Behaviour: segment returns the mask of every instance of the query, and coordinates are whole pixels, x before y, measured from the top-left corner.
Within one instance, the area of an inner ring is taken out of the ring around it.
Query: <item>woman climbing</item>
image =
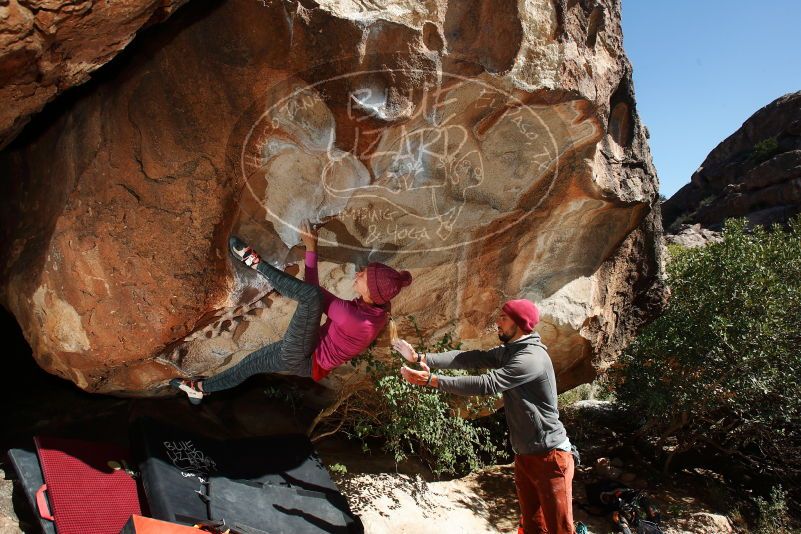
[[[317,231],[307,220],[301,226],[301,238],[305,247],[305,282],[262,261],[256,252],[234,235],[228,241],[233,256],[265,277],[279,293],[298,302],[297,308],[282,339],[258,349],[227,370],[206,380],[189,380],[175,379],[170,382],[171,386],[185,392],[193,404],[199,404],[204,395],[232,388],[254,374],[269,372],[311,377],[316,381],[322,379],[333,369],[355,357],[371,344],[389,321],[390,301],[404,287],[411,283],[412,277],[408,271],[398,271],[381,263],[371,263],[356,274],[353,286],[359,297],[352,300],[341,299],[319,286],[317,263]],[[328,319],[320,326],[322,312]]]

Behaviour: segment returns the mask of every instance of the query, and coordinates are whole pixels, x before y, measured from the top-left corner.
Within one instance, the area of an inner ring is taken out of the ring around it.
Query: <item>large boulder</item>
[[[281,334],[294,307],[253,272],[231,262],[225,242],[232,231],[255,244],[267,259],[297,272],[299,258],[297,225],[302,218],[328,221],[321,233],[321,283],[344,297],[352,296],[351,275],[363,262],[377,260],[412,271],[416,281],[393,304],[395,317],[413,316],[429,339],[450,331],[467,347],[497,344],[493,313],[507,298],[524,297],[539,302],[544,318],[538,328],[550,350],[562,390],[592,379],[660,308],[666,296],[661,281],[661,233],[657,179],[635,105],[630,65],[622,50],[619,2],[490,2],[241,2],[191,3],[136,42],[90,81],[37,119],[0,156],[3,179],[1,302],[16,315],[40,365],[92,392],[156,394],[171,376],[213,374]],[[411,336],[412,324],[401,320],[401,334]]]
[[[767,225],[784,222],[801,211],[801,91],[782,96],[756,112],[735,132],[717,146],[707,157],[691,178],[691,182],[683,187],[662,205],[664,226],[674,232],[678,231],[682,225],[700,224],[704,228],[719,230],[727,218],[745,217],[753,224]]]
[[[88,0],[0,0],[0,103],[0,149],[19,133],[32,116],[63,91],[88,80],[92,72],[109,61],[129,44],[139,30],[166,18],[187,0],[118,0],[107,2]]]

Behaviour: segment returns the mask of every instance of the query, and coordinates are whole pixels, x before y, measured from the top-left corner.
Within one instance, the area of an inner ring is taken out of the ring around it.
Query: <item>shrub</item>
[[[776,136],[764,139],[755,144],[751,152],[750,157],[751,160],[758,164],[768,160],[779,152],[779,144]]]
[[[351,362],[354,366],[363,366],[368,378],[368,387],[354,387],[324,419],[317,436],[329,435],[333,428],[361,441],[366,449],[371,441],[378,440],[385,451],[393,455],[396,462],[402,462],[410,455],[417,455],[437,477],[447,474],[462,475],[505,458],[506,427],[499,431],[471,418],[494,411],[497,399],[493,397],[458,397],[407,383],[399,373],[401,356],[393,352],[394,362],[389,364],[377,357],[373,346],[367,352]],[[413,318],[409,318],[418,336],[417,352],[438,352],[460,348],[449,334],[429,345]],[[437,373],[456,375],[465,372],[440,370]]]
[[[643,430],[661,436],[661,445],[670,441],[674,447],[665,468],[673,456],[695,447],[709,446],[727,455],[728,459],[775,480],[792,482],[785,487],[796,487],[801,479],[801,322],[801,215],[790,222],[786,231],[778,227],[748,229],[744,220],[727,221],[721,242],[695,249],[672,249],[667,278],[673,295],[665,313],[645,329],[623,353],[611,376],[619,403],[649,420]]]
[[[579,401],[594,399],[594,392],[592,384],[582,384],[558,395],[558,406],[560,410],[572,405]]]
[[[716,198],[715,195],[710,195],[702,199],[699,203],[699,208],[702,208],[707,207],[711,205],[715,202]]]
[[[769,498],[756,497],[754,501],[757,509],[757,517],[756,534],[785,534],[790,532],[790,520],[786,500],[786,493],[782,490],[781,486],[775,486],[771,491]]]
[[[669,232],[678,232],[682,225],[687,224],[691,224],[695,215],[695,211],[687,213],[684,213],[678,216],[671,224],[669,228]]]
[[[335,463],[328,466],[328,471],[334,476],[338,476],[340,477],[346,475],[348,472],[347,467],[343,464],[339,463]]]
[[[607,401],[614,400],[614,395],[612,394],[604,376],[601,376],[591,383],[585,383],[564,392],[558,395],[558,405],[560,410],[568,407],[579,401],[588,400],[603,400]]]

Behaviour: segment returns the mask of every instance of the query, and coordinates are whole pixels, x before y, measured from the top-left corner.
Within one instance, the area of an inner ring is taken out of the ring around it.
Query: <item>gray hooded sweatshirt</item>
[[[555,374],[551,360],[537,333],[532,333],[512,342],[487,350],[452,351],[435,354],[426,354],[426,361],[431,369],[492,369],[487,373],[476,376],[438,376],[439,390],[459,395],[492,395],[502,392],[512,447],[516,454],[541,454],[556,448],[566,440],[566,431],[559,419]]]

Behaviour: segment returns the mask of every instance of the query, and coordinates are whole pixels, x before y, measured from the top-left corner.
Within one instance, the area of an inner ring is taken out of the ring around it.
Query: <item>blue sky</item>
[[[801,0],[628,0],[622,0],[623,12],[624,47],[633,64],[637,109],[650,134],[650,145],[660,180],[661,193],[669,197],[684,185],[714,147],[736,130],[749,116],[781,95],[801,89]]]

